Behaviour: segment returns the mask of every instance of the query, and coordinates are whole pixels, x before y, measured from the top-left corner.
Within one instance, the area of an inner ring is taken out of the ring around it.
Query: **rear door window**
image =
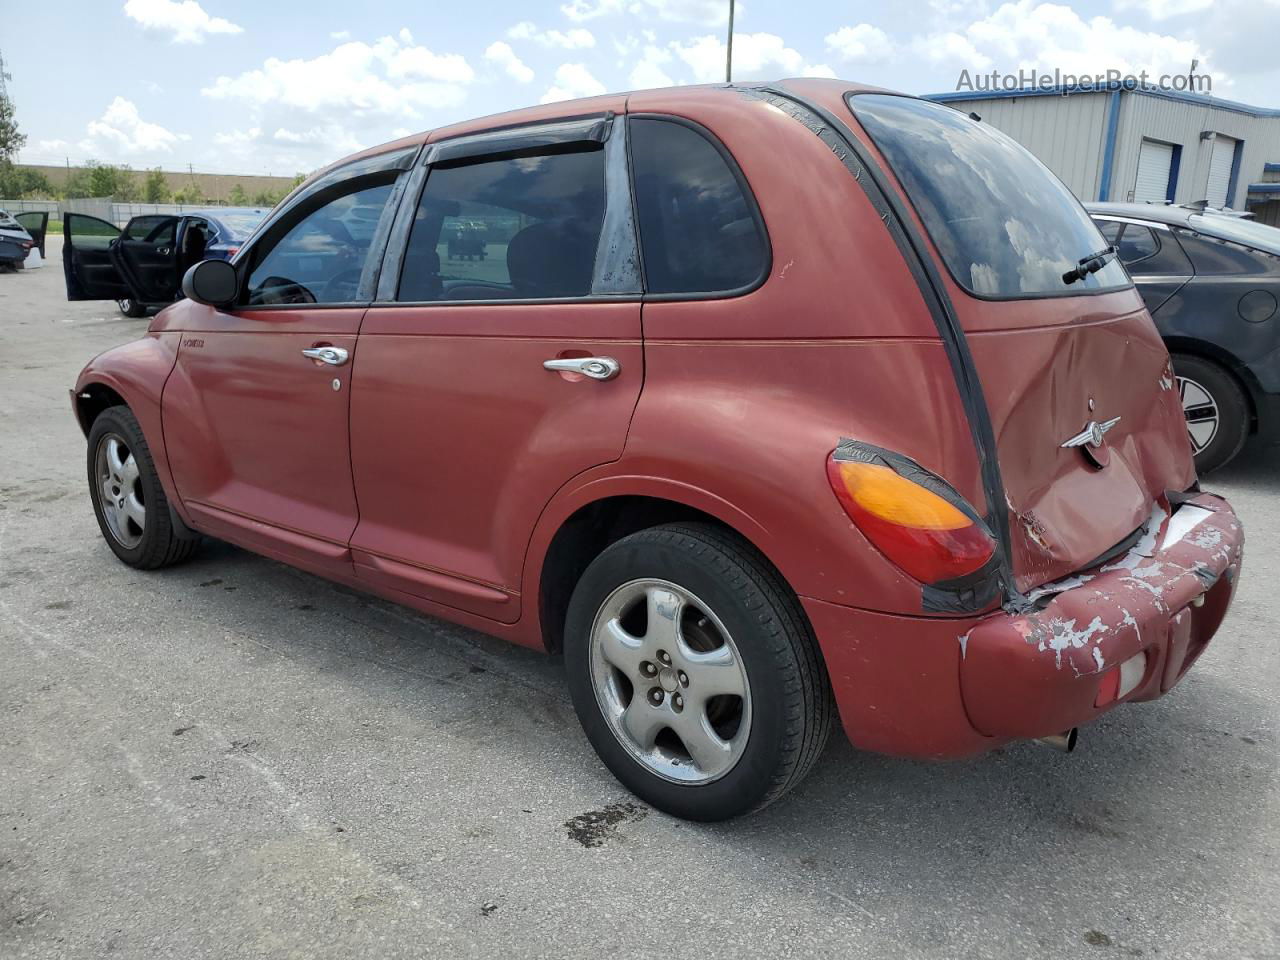
[[[1176,238],[1170,232],[1130,223],[1125,225],[1119,246],[1119,258],[1126,266],[1132,276],[1189,276],[1193,273],[1191,264]]]
[[[768,244],[754,199],[726,152],[701,131],[677,121],[654,118],[632,118],[629,122],[634,187],[647,293],[677,295],[726,294],[752,287],[762,279],[768,268]]]
[[[1084,209],[1064,185],[1026,149],[990,125],[943,105],[902,96],[863,94],[847,98],[853,112],[885,158],[920,217],[955,282],[974,295],[991,300],[1078,294],[1125,287],[1130,282],[1122,266],[1114,259],[1098,271],[1067,285],[1062,276],[1108,245]]]
[[[430,170],[409,236],[397,299],[412,302],[577,298],[590,295],[606,206],[605,152],[599,144],[585,148],[440,164]]]

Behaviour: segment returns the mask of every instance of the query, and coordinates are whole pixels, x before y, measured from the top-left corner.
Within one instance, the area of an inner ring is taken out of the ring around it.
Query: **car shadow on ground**
[[[1247,444],[1238,456],[1223,467],[1200,478],[1203,486],[1206,490],[1213,490],[1215,483],[1237,484],[1251,492],[1266,493],[1280,492],[1280,443],[1266,444],[1254,441]]]

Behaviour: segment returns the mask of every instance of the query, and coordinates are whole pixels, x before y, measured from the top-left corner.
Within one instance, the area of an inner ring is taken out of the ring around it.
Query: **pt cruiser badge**
[[[1086,457],[1099,468],[1105,467],[1109,459],[1107,452],[1104,447],[1106,434],[1122,419],[1118,416],[1106,421],[1090,421],[1081,432],[1065,441],[1060,446],[1064,448],[1081,448]]]

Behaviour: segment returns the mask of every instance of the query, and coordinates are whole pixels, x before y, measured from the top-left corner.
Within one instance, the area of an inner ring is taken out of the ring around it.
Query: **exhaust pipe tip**
[[[1072,728],[1063,733],[1040,738],[1036,738],[1036,742],[1069,754],[1075,749],[1078,738],[1078,728]]]

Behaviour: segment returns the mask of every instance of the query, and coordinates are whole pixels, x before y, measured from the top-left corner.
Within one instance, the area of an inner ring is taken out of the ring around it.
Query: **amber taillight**
[[[995,554],[995,542],[980,518],[956,505],[964,500],[952,490],[950,499],[915,482],[884,463],[844,460],[831,457],[827,464],[828,478],[837,497],[850,519],[874,546],[901,569],[922,583],[931,584],[955,580],[982,569]]]

